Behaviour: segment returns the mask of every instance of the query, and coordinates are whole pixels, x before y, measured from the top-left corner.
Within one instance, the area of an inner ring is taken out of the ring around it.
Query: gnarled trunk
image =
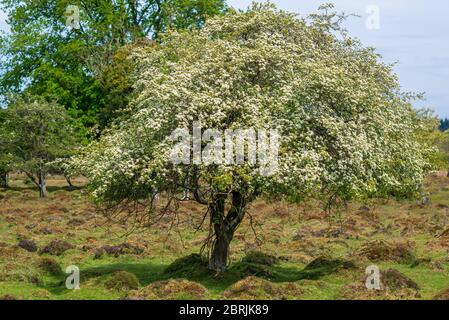
[[[228,265],[228,261],[230,244],[233,238],[234,234],[244,217],[245,213],[245,201],[243,196],[238,192],[232,192],[232,205],[225,217],[225,197],[219,197],[214,204],[210,207],[211,213],[211,221],[215,234],[215,238],[212,247],[211,254],[209,258],[209,268],[217,272],[222,272],[226,271]]]
[[[8,172],[6,170],[0,169],[0,188],[8,188]]]

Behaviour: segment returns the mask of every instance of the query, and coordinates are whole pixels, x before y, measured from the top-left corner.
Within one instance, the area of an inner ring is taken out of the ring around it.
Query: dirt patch
[[[134,300],[203,300],[207,294],[207,290],[205,287],[198,283],[182,279],[179,280],[171,280],[155,282],[139,290],[132,291],[128,294],[127,299]]]
[[[107,289],[121,291],[127,291],[134,290],[138,289],[139,285],[139,281],[136,276],[132,273],[124,271],[118,271],[111,275],[105,282],[105,286]]]
[[[224,291],[223,296],[225,299],[238,300],[283,300],[292,299],[300,297],[303,293],[299,286],[293,283],[276,284],[261,278],[250,276],[232,285]]]
[[[69,250],[74,248],[74,246],[64,240],[53,240],[39,252],[42,254],[48,254],[58,256],[62,255],[65,251]]]

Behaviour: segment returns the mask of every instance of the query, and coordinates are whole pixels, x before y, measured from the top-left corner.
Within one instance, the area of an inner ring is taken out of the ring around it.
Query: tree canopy
[[[118,48],[134,42],[143,37],[158,38],[159,34],[169,29],[184,29],[200,27],[208,16],[223,12],[226,8],[224,0],[152,0],[148,1],[124,0],[115,1],[103,0],[86,1],[82,0],[71,1],[65,0],[1,0],[0,5],[7,13],[11,32],[0,37],[0,96],[5,100],[12,93],[24,93],[43,96],[49,101],[57,101],[68,109],[71,115],[79,120],[79,126],[93,127],[98,121],[98,114],[112,102],[108,100],[109,93],[98,78],[111,62]],[[66,24],[67,16],[66,10],[69,5],[76,5],[80,10],[80,29],[69,28]]]
[[[5,142],[6,150],[3,151],[11,157],[11,168],[24,172],[39,189],[41,198],[46,196],[46,177],[53,167],[53,162],[58,159],[67,158],[74,154],[75,150],[80,146],[81,138],[77,136],[72,124],[73,122],[68,116],[66,111],[63,106],[53,102],[49,102],[39,97],[27,96],[23,98],[16,98],[12,104],[5,110],[0,133],[0,141]]]
[[[266,5],[255,5],[246,12],[234,12],[208,20],[204,28],[181,33],[169,32],[158,47],[136,49],[135,97],[130,103],[130,116],[119,125],[112,128],[98,141],[89,146],[73,165],[88,177],[90,189],[95,199],[110,208],[137,203],[130,217],[148,225],[158,213],[153,201],[155,192],[165,194],[166,208],[176,208],[177,194],[184,188],[190,190],[198,202],[206,205],[211,229],[209,240],[211,268],[220,272],[226,268],[229,244],[250,203],[260,196],[299,202],[309,198],[346,200],[370,197],[405,197],[417,194],[420,190],[424,175],[430,167],[428,157],[431,149],[416,137],[423,124],[409,102],[410,95],[402,93],[399,83],[390,66],[383,63],[373,49],[363,47],[358,41],[338,32],[338,25],[329,13],[321,13],[305,19]],[[243,128],[276,129],[280,136],[277,168],[270,176],[263,175],[257,167],[248,163],[237,165],[196,163],[175,165],[169,161],[174,144],[170,135],[178,128],[191,130],[193,121],[201,122],[202,127],[222,130]]]

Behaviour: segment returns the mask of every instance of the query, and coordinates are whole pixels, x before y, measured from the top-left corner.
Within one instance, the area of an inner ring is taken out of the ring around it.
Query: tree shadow
[[[83,187],[75,186],[69,187],[71,186],[47,186],[47,192],[49,193],[53,193],[59,191],[65,191],[70,192],[82,190],[85,188]],[[20,192],[27,190],[35,191],[36,193],[40,192],[38,188],[34,186],[9,186],[8,188],[4,188],[1,190],[8,190]]]
[[[86,269],[80,268],[80,286],[82,287],[84,282],[94,278],[99,278],[107,276],[119,271],[126,271],[134,274],[138,279],[141,285],[142,286],[146,286],[155,281],[164,280],[162,273],[166,265],[150,263],[116,263],[96,267],[84,268]],[[61,295],[70,291],[65,285],[65,280],[68,275],[63,274],[60,276],[55,276],[51,278],[49,282],[40,286],[41,287],[56,295]]]
[[[154,282],[172,279],[184,279],[202,284],[206,289],[221,292],[233,284],[249,276],[254,276],[266,279],[274,283],[294,282],[306,279],[311,280],[316,280],[336,272],[341,268],[349,268],[344,261],[336,259],[337,260],[326,260],[314,262],[303,268],[289,267],[276,265],[272,266],[252,264],[247,264],[240,262],[233,264],[226,273],[217,274],[205,268],[193,272],[187,268],[175,274],[165,273],[168,265],[152,263],[116,263],[82,269],[80,270],[81,280],[81,287],[85,281],[93,279],[100,279],[119,271],[124,271],[132,273],[138,278],[139,282],[142,287],[146,286]],[[69,291],[65,286],[65,274],[60,277],[55,277],[53,282],[41,286],[43,288],[56,295],[61,295]]]

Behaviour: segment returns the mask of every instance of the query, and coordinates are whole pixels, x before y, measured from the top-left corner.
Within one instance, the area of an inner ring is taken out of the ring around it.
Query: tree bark
[[[40,198],[45,198],[47,194],[46,185],[46,181],[45,176],[43,172],[39,172],[38,175],[38,186],[39,190]]]
[[[237,192],[232,192],[232,204],[225,218],[225,211],[225,198],[223,197],[218,198],[216,202],[211,207],[211,223],[215,232],[215,236],[209,260],[209,269],[213,270],[219,273],[226,271],[228,265],[228,261],[230,244],[233,238],[234,234],[244,217],[245,213],[245,201],[243,196]]]
[[[8,188],[8,172],[6,170],[0,169],[0,188]]]
[[[73,189],[74,187],[73,185],[70,177],[64,176],[69,186],[69,189]]]

